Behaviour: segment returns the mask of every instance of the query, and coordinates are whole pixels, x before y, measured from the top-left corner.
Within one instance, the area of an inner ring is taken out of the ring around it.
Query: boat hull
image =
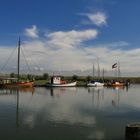
[[[33,87],[34,82],[32,81],[30,82],[26,82],[12,83],[7,83],[2,85],[2,87],[7,88],[20,88],[29,87]]]
[[[125,86],[125,83],[121,82],[117,82],[113,83],[108,83],[107,86],[114,87],[121,87]]]
[[[86,84],[88,85],[86,86],[95,87],[103,87],[104,85],[104,83],[96,82],[92,83],[90,82]]]
[[[115,87],[119,87],[120,85],[120,87],[125,85],[123,84],[125,83],[121,83],[117,84],[112,84],[111,86]]]
[[[59,84],[52,84],[50,83],[45,86],[49,87],[72,87],[76,86],[77,82],[73,82],[71,83]]]

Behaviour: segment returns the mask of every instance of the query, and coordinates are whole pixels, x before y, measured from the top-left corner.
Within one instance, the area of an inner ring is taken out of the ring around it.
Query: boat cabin
[[[61,76],[53,76],[51,79],[51,84],[65,84],[66,82],[67,81],[61,80]]]
[[[17,82],[17,78],[6,78],[0,77],[0,84],[6,84],[13,83]]]

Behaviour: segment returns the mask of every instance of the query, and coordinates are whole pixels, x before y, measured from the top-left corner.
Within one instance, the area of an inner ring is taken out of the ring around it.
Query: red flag
[[[117,63],[116,63],[112,65],[112,69],[117,67]]]

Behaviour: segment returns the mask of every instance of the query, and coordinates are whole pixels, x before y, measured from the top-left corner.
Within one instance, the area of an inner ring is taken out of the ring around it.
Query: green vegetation
[[[43,86],[47,84],[46,83],[49,81],[45,80],[35,80],[35,85],[39,86]]]

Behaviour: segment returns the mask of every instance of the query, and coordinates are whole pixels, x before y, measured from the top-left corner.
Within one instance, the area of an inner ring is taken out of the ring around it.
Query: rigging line
[[[2,72],[7,65],[9,61],[11,58],[11,57],[14,53],[17,48],[16,46],[15,50],[14,48],[11,54],[10,54],[4,65],[0,68],[0,72]]]
[[[22,53],[23,51],[23,56],[27,65],[28,69],[30,72],[31,74],[31,70],[29,66],[28,62],[26,58],[23,50],[21,46]]]
[[[34,66],[34,65],[38,67],[39,69],[40,67],[36,62],[32,60],[32,66]],[[35,71],[37,70],[33,71],[34,73],[38,73]],[[25,50],[26,50],[25,46],[24,49]],[[33,70],[34,70],[34,69],[33,68]]]

